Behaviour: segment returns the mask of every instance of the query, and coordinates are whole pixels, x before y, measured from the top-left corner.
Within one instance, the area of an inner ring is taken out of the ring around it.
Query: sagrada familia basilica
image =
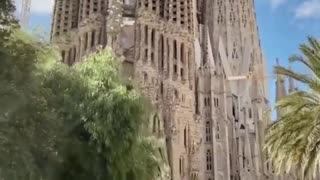
[[[55,0],[51,36],[51,40],[60,50],[63,62],[72,65],[96,50],[100,46],[108,46],[113,48],[121,58],[123,63],[123,74],[135,81],[157,110],[159,117],[152,119],[150,130],[163,143],[159,145],[159,152],[167,164],[159,175],[159,179],[164,180],[291,180],[298,179],[290,174],[279,176],[275,176],[271,162],[267,161],[266,155],[262,150],[264,133],[267,123],[264,113],[269,107],[265,60],[261,48],[255,10],[254,0],[73,0]]]

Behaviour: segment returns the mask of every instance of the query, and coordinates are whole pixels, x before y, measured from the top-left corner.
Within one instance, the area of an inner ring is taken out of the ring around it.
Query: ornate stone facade
[[[113,47],[119,55],[123,57],[123,71],[126,76],[132,77],[157,109],[159,117],[152,119],[152,130],[160,142],[162,157],[168,161],[169,169],[162,179],[183,180],[255,180],[278,179],[273,174],[271,165],[267,163],[261,149],[264,134],[263,112],[269,108],[267,85],[265,78],[265,61],[261,50],[254,5],[254,0],[126,0],[119,2],[115,0],[56,0],[54,11],[51,37],[52,41],[60,50],[63,62],[71,65],[90,53],[95,51],[98,45]],[[110,34],[108,30],[114,26],[109,16],[110,10],[118,3],[122,3],[120,13],[123,23],[116,35]]]

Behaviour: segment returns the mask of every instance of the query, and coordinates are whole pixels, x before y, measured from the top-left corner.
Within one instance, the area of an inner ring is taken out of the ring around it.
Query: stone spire
[[[281,98],[287,96],[287,93],[285,85],[285,77],[283,75],[277,74],[276,87],[276,102]],[[278,67],[279,65],[279,61],[277,57],[276,62]],[[280,112],[278,110],[277,115],[278,118],[280,116]]]
[[[277,101],[281,98],[287,96],[287,94],[285,84],[285,77],[283,75],[277,74],[276,87],[276,101]],[[279,65],[279,61],[277,57],[276,62],[278,67]]]
[[[291,93],[297,90],[296,89],[296,88],[294,80],[292,77],[287,78],[289,79],[289,93]],[[291,64],[289,67],[290,70],[292,70]]]
[[[260,45],[259,33],[255,16],[254,0],[210,0],[207,5],[211,9],[208,13],[211,19],[208,19],[208,26],[213,48],[217,47],[220,41],[222,41],[226,51],[229,62],[233,75],[239,75],[245,73],[240,69],[241,65],[246,63],[246,61],[249,61],[250,65],[260,64],[263,60],[262,55],[262,51]],[[249,57],[245,57],[245,51],[249,51]]]

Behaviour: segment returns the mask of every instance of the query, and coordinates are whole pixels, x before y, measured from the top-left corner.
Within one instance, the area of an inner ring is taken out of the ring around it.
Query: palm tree
[[[277,121],[270,125],[270,126],[267,130],[265,146],[265,149],[270,159],[273,163],[278,173],[286,171],[288,172],[293,167],[301,169],[301,178],[303,179],[313,173],[313,176],[317,171],[320,164],[320,42],[316,39],[312,37],[308,37],[308,44],[304,44],[300,45],[300,50],[304,56],[295,55],[288,60],[291,62],[299,62],[306,66],[311,75],[303,74],[277,65],[273,71],[277,74],[283,75],[290,77],[307,86],[309,90],[298,90],[279,100],[276,104],[275,108],[281,114]]]

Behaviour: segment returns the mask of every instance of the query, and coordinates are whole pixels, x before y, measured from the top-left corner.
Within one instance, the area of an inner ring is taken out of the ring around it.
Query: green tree
[[[15,10],[15,7],[12,1],[13,0],[1,0],[0,3],[0,42],[0,48],[2,43],[11,31],[12,28],[14,27],[18,27],[18,24],[16,19],[15,19],[13,14]]]
[[[64,179],[95,180],[110,179],[122,180],[130,179],[149,180],[156,177],[161,161],[146,129],[148,125],[150,115],[147,102],[130,84],[124,84],[121,80],[119,71],[120,63],[110,51],[102,50],[87,58],[83,63],[70,67],[59,63],[57,54],[50,46],[16,29],[0,49],[0,166],[0,179],[40,179],[49,180]]]
[[[76,65],[61,72],[62,69],[58,66],[46,80],[44,86],[57,95],[52,97],[52,105],[68,124],[68,127],[77,127],[76,131],[84,136],[82,141],[97,154],[99,165],[102,161],[105,170],[101,176],[110,179],[151,179],[155,174],[159,165],[158,159],[152,144],[148,139],[148,135],[144,133],[144,129],[148,124],[150,116],[145,105],[146,102],[139,93],[121,82],[119,71],[120,66],[119,62],[110,51],[103,50],[94,55],[89,57],[82,63]],[[92,165],[88,166],[85,162],[79,162],[76,166],[70,165],[77,168],[84,169],[96,166]],[[73,156],[74,152],[68,154]],[[71,171],[66,169],[67,173]],[[61,96],[62,92],[65,95]],[[81,157],[81,151],[79,157]]]
[[[41,175],[40,170],[35,163],[40,156],[45,153],[48,158],[48,154],[53,154],[53,142],[60,128],[59,124],[55,123],[55,115],[51,113],[46,104],[45,93],[45,89],[41,88],[42,77],[40,67],[44,65],[46,57],[50,58],[51,50],[47,47],[42,45],[20,31],[14,30],[0,48],[0,147],[0,171],[0,177],[7,179],[24,179],[28,176],[28,179],[38,179]]]
[[[318,170],[320,155],[320,94],[320,42],[314,38],[310,37],[308,40],[308,44],[303,44],[299,47],[304,56],[294,56],[289,60],[292,62],[299,62],[306,66],[312,75],[303,74],[280,66],[275,67],[275,73],[284,75],[292,78],[302,83],[308,87],[308,91],[300,90],[292,93],[278,101],[275,108],[281,112],[281,117],[269,127],[267,131],[265,148],[278,173],[284,172],[285,170],[289,171],[294,166],[302,171],[301,176],[305,177]]]

